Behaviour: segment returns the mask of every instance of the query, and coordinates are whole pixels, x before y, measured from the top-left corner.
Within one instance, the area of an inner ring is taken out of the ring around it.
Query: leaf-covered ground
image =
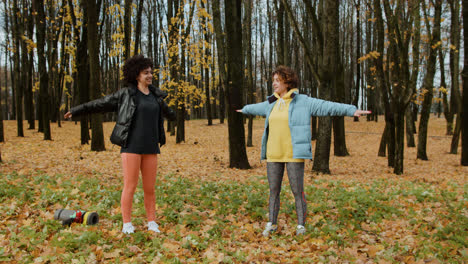
[[[331,157],[331,175],[316,175],[311,172],[312,162],[306,162],[306,175],[305,184],[309,210],[306,235],[296,238],[294,201],[286,179],[283,184],[282,203],[279,218],[279,232],[268,239],[262,237],[261,232],[267,219],[267,204],[268,192],[265,164],[258,159],[264,119],[254,121],[254,146],[247,149],[252,170],[228,169],[227,125],[218,124],[208,127],[205,120],[186,121],[186,143],[176,145],[174,137],[170,137],[160,156],[157,185],[157,219],[163,233],[156,235],[145,231],[145,214],[141,186],[136,190],[132,220],[137,229],[136,234],[126,235],[121,234],[120,194],[122,182],[119,148],[111,146],[108,140],[113,124],[104,123],[107,152],[90,152],[88,145],[80,146],[79,125],[66,121],[61,129],[52,123],[52,141],[42,141],[42,134],[29,130],[25,131],[26,138],[16,138],[16,121],[5,121],[7,143],[0,144],[3,162],[0,166],[0,262],[34,263],[143,263],[147,262],[184,263],[241,263],[245,262],[298,263],[463,263],[468,261],[468,169],[459,165],[460,155],[447,154],[451,139],[445,135],[445,123],[443,119],[432,118],[430,122],[428,145],[429,161],[416,160],[415,148],[405,150],[405,174],[400,176],[393,175],[386,159],[376,155],[384,122],[353,122],[351,118],[346,118],[348,157]],[[98,212],[101,220],[97,226],[85,226],[74,224],[68,229],[52,218],[57,208],[81,209]]]

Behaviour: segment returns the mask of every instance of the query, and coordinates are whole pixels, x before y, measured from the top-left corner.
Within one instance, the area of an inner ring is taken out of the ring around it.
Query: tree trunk
[[[132,0],[124,0],[124,61],[125,61],[130,58],[131,54],[131,33],[132,24],[131,26],[132,8]],[[91,39],[88,41],[92,41]]]
[[[90,73],[89,66],[89,57],[87,53],[88,39],[88,27],[87,18],[85,15],[84,19],[86,23],[83,23],[82,27],[81,38],[77,45],[77,75],[78,79],[77,81],[77,85],[79,96],[79,103],[81,104],[86,103],[90,99],[88,86],[88,82]],[[89,115],[81,115],[80,118],[80,137],[82,145],[89,144],[89,140],[91,139],[89,132]],[[85,4],[82,8],[86,8]]]
[[[331,96],[334,92],[337,86],[337,81],[336,76],[341,76],[339,53],[339,2],[332,0],[327,0],[325,3],[324,12],[328,16],[324,16],[323,31],[324,49],[322,65],[322,70],[320,88],[320,98],[326,100],[330,100]],[[329,161],[331,138],[331,131],[332,121],[331,117],[319,117],[319,128],[318,139],[316,145],[315,155],[313,167],[313,171],[330,174]]]
[[[356,58],[360,58],[361,56],[361,32],[360,13],[360,9],[361,7],[360,0],[358,0],[356,6],[356,23],[357,23],[356,27],[357,32],[356,36],[357,40],[356,49]],[[352,62],[353,64],[356,63],[356,81],[354,97],[353,102],[352,104],[356,106],[359,110],[358,104],[360,87],[361,85],[361,81],[360,77],[361,71],[361,64],[357,62],[357,59],[356,62]],[[354,122],[358,122],[359,121],[359,117],[354,117]]]
[[[135,31],[135,40],[134,53],[132,54],[140,54],[139,49],[141,45],[141,37],[142,19],[143,3],[144,1],[143,0],[139,0],[138,3],[137,17],[135,18],[137,19]]]
[[[468,166],[468,56],[464,55],[464,68],[462,73],[463,83],[463,96],[461,116],[462,131],[462,135],[461,166]],[[468,50],[468,34],[465,32],[468,32],[468,0],[463,0],[463,18],[464,40],[464,51]]]
[[[92,100],[102,97],[100,90],[100,65],[99,58],[100,40],[98,36],[97,26],[100,7],[96,5],[96,0],[86,0],[87,4],[88,32],[88,44],[89,66],[90,74],[89,83],[90,95]],[[102,114],[93,114],[91,117],[91,127],[92,131],[91,146],[91,151],[104,151],[105,147],[103,133]]]
[[[11,92],[11,96],[12,94],[11,101],[11,106],[12,104],[11,111],[11,120],[16,120],[16,88],[15,90],[16,84],[16,75],[13,68],[14,66],[14,57],[10,55],[10,76],[11,86],[10,84]]]
[[[270,1],[268,0],[267,3],[268,22],[269,42],[269,61],[268,65],[269,65],[268,69],[269,69],[266,75],[267,81],[267,94],[270,95],[273,93],[272,84],[272,76],[269,76],[272,74],[273,70],[273,44],[274,40],[273,27],[273,21],[272,8],[270,8]],[[264,100],[264,98],[261,99]]]
[[[22,37],[24,32],[23,28],[23,24],[19,17],[15,15],[13,18],[13,33],[14,55],[13,53],[14,61],[14,69],[16,97],[16,109],[17,131],[17,137],[24,137],[23,124],[23,100],[24,80],[23,78],[26,71],[23,69],[21,69],[21,59],[20,52],[25,48],[25,44],[21,45],[22,42],[24,42],[21,37]],[[13,0],[13,13],[15,14],[19,13],[18,0]],[[24,51],[22,55],[24,55]]]
[[[253,97],[254,90],[253,83],[253,75],[252,52],[252,10],[253,6],[252,0],[248,0],[244,2],[245,6],[244,7],[244,21],[243,25],[245,26],[245,44],[244,42],[245,51],[247,74],[247,78],[245,87],[247,92],[247,104],[254,104]],[[247,147],[253,147],[252,138],[253,121],[253,117],[251,114],[248,118],[248,126],[247,143]]]
[[[45,21],[44,4],[44,0],[34,0],[34,9],[37,14],[35,19],[36,25],[37,52],[38,58],[38,66],[40,85],[39,97],[40,97],[39,103],[41,106],[41,113],[40,117],[41,119],[44,136],[44,140],[51,140],[51,136],[49,114],[49,102],[48,87],[49,79],[47,71],[45,52],[45,39],[46,25],[42,22]]]
[[[6,47],[5,50],[5,58],[4,63],[5,67],[4,70],[4,74],[5,82],[4,80],[5,90],[5,94],[4,92],[5,100],[4,98],[5,104],[4,113],[6,121],[7,120],[9,120],[9,105],[8,101],[9,97],[8,88],[8,76],[7,63],[8,59],[9,51]],[[7,31],[8,33],[8,15],[5,15],[5,22]],[[9,34],[5,34],[7,35],[7,37],[6,41],[9,42],[8,37]],[[6,3],[5,1],[5,5],[6,7]],[[0,88],[0,92],[1,94],[1,90]]]
[[[32,49],[28,54],[29,59],[27,65],[28,66],[27,71],[27,83],[25,87],[25,111],[29,126],[28,129],[35,129],[34,105],[33,100],[33,85],[34,75],[33,77],[34,71],[34,52]],[[33,39],[34,29],[34,20],[32,17],[32,14],[29,14],[31,17],[27,22],[27,33],[30,39]]]
[[[216,41],[216,45],[218,56],[219,84],[220,82],[219,89],[219,113],[220,123],[222,124],[224,123],[226,104],[225,106],[226,99],[225,90],[227,86],[226,59],[224,32],[223,31],[221,22],[220,5],[219,0],[213,0],[212,4],[213,22],[215,34]]]
[[[413,64],[412,65],[410,82],[411,88],[413,92],[413,96],[416,96],[417,92],[417,82],[419,74],[420,46],[420,40],[421,36],[420,31],[420,20],[421,22],[420,13],[420,5],[419,1],[414,1],[415,5],[416,4],[413,17],[414,16],[413,22],[414,21],[413,33],[412,60]],[[408,114],[409,117],[407,123],[407,133],[413,135],[408,138],[407,142],[414,142],[414,134],[416,134],[416,125],[418,110],[419,106],[412,102],[411,101],[409,109],[410,114]],[[410,147],[410,145],[407,146]]]
[[[429,56],[427,64],[427,70],[426,75],[423,82],[423,86],[425,94],[422,108],[419,126],[418,142],[417,153],[417,158],[423,160],[428,160],[426,149],[427,141],[427,134],[430,112],[431,107],[432,103],[433,93],[433,84],[436,68],[437,51],[439,47],[437,44],[440,40],[440,26],[441,18],[442,0],[436,0],[435,8],[435,12],[434,27],[433,31],[428,30],[430,34],[429,52]],[[423,9],[425,13],[426,23],[426,28],[430,28],[429,23],[427,20],[427,12],[423,5]]]
[[[440,100],[438,103],[439,104],[437,108],[438,112],[443,110],[441,109],[443,105],[444,118],[445,117],[447,123],[446,126],[446,135],[452,135],[453,133],[453,124],[454,114],[449,107],[449,104],[447,98],[447,87],[445,79],[444,56],[443,58],[442,49],[439,49],[438,52],[439,64],[441,75],[440,79],[439,98],[440,96],[443,102],[442,106]]]
[[[76,53],[76,71],[72,74],[75,81],[73,84],[73,104],[82,104],[89,101],[89,91],[87,86],[89,78],[89,67],[87,51],[87,17],[83,15],[83,22],[80,28],[77,25],[77,20],[74,14],[74,8],[72,0],[68,0],[68,3],[70,10],[74,32],[75,44],[77,48]],[[89,137],[88,118],[87,114],[80,116],[80,137],[82,145],[89,143],[90,135]],[[87,13],[87,9],[85,4],[82,3],[83,13]]]
[[[462,124],[461,123],[462,119],[460,114],[457,114],[455,129],[453,134],[451,143],[450,154],[458,154],[458,145],[460,140],[460,136],[462,127]]]
[[[204,77],[205,91],[206,101],[207,117],[208,125],[211,126],[213,117],[212,114],[211,99],[210,86],[209,63],[208,61],[211,55],[210,52],[210,45],[207,43],[210,43],[210,38],[207,19],[203,16],[202,22],[204,30],[204,34],[205,42],[208,45],[204,45],[205,53],[205,57],[204,59],[206,62],[204,70],[205,70]],[[201,1],[201,5],[204,10],[205,8],[203,1],[202,3]],[[212,89],[214,90],[214,86]]]
[[[347,149],[346,142],[344,118],[343,116],[333,117],[333,125],[334,147],[334,156],[349,156]],[[337,92],[334,92],[335,96],[334,100],[341,103],[345,103],[345,98],[344,93],[345,95],[344,74],[343,67],[338,52],[335,64],[337,64],[336,68],[335,79],[335,86],[333,89]],[[339,44],[336,45],[339,46]]]
[[[405,109],[399,109],[395,114],[396,137],[395,144],[395,152],[394,173],[400,176],[403,172],[404,164],[404,144],[405,122],[405,116],[407,112]]]
[[[406,115],[406,131],[407,147],[416,147],[415,143],[414,134],[412,128],[414,124],[412,116],[412,112],[411,107],[407,107],[405,117]]]
[[[185,142],[185,121],[187,112],[186,111],[186,106],[185,102],[186,96],[184,93],[179,91],[175,94],[177,94],[177,103],[176,122],[177,127],[176,136],[176,143]],[[187,47],[186,40],[190,34],[190,32],[192,25],[192,21],[194,10],[194,6],[195,2],[192,2],[190,6],[189,18],[182,36],[181,36],[181,60],[180,69],[182,69],[182,74],[185,70],[186,64],[186,57]],[[179,79],[178,80],[180,84],[188,78],[183,73],[182,75],[178,75]],[[183,2],[180,3],[183,4]]]
[[[384,130],[382,134],[379,147],[378,154],[379,157],[384,157],[386,156],[386,152],[388,139],[389,129],[388,130],[388,125],[386,122]]]
[[[0,142],[5,142],[4,133],[3,116],[2,100],[2,96],[1,89],[0,90]],[[1,82],[1,74],[0,76],[0,84]]]
[[[282,1],[277,1],[279,2],[279,6],[277,10],[277,30],[278,34],[277,39],[277,65],[281,65],[285,64],[285,33],[284,24],[285,14],[284,5]]]
[[[225,0],[225,19],[229,18],[230,23],[226,23],[227,47],[228,82],[227,91],[228,115],[229,155],[231,168],[248,169],[250,168],[247,156],[245,144],[245,134],[242,115],[235,110],[242,108],[242,87],[244,76],[243,72],[242,53],[242,41],[241,0]]]
[[[388,80],[383,68],[383,56],[379,56],[375,61],[376,70],[377,74],[377,86],[380,93],[381,94],[385,109],[385,131],[383,132],[380,146],[378,156],[385,156],[385,151],[381,144],[385,143],[386,144],[388,156],[388,166],[392,167],[394,166],[395,132],[395,127],[393,114],[393,110],[389,100],[388,91]],[[384,30],[382,12],[380,0],[374,0],[374,5],[373,5],[375,14],[377,31],[377,52],[380,54],[384,54]]]

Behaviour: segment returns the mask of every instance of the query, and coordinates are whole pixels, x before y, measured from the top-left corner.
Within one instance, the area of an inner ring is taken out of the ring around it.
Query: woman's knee
[[[135,182],[126,182],[124,183],[123,192],[129,192],[134,193],[136,189],[138,182],[134,183]]]
[[[150,196],[155,194],[155,190],[154,186],[145,186],[143,187],[144,195],[150,195]]]

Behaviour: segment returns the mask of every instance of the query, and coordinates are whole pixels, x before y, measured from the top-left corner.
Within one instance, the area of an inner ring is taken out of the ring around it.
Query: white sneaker
[[[304,226],[302,225],[298,225],[296,229],[296,235],[301,235],[305,234],[306,230]]]
[[[130,234],[134,233],[135,229],[131,222],[127,222],[129,223],[124,223],[123,225],[122,232],[126,234]]]
[[[262,231],[262,235],[265,237],[267,237],[271,234],[270,233],[276,232],[277,230],[277,225],[273,225],[272,222],[268,222],[263,232]]]
[[[148,225],[148,230],[151,231],[158,233],[160,233],[160,231],[158,227],[159,227],[157,223],[154,221],[150,221],[152,222],[148,222],[147,227]]]

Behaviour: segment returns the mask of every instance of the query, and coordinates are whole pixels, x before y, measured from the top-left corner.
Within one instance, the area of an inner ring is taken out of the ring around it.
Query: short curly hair
[[[142,71],[148,68],[148,67],[153,68],[153,64],[151,59],[150,58],[146,58],[142,55],[135,55],[127,60],[124,65],[123,68],[123,74],[125,83],[137,85],[137,78]]]
[[[281,80],[286,84],[288,85],[287,89],[289,92],[289,90],[294,88],[298,88],[299,82],[298,77],[295,71],[288,67],[283,65],[280,65],[274,70],[272,74],[272,78],[276,75],[278,75]]]

